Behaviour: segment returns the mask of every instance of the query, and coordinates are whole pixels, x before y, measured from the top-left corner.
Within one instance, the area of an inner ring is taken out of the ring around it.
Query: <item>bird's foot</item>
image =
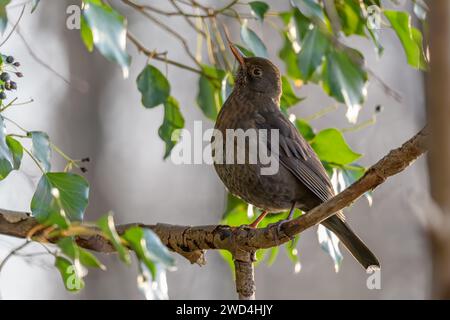
[[[279,234],[281,233],[281,229],[282,225],[286,223],[292,219],[295,209],[296,202],[293,203],[287,218],[278,222],[277,227],[277,233]]]

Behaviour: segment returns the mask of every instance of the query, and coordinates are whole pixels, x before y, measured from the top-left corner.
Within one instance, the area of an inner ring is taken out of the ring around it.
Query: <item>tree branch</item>
[[[250,299],[254,298],[254,289],[253,268],[254,254],[256,250],[278,246],[288,241],[298,234],[331,216],[336,212],[350,205],[367,191],[372,190],[382,183],[388,178],[406,169],[414,160],[427,151],[426,144],[428,132],[425,128],[398,148],[393,150],[369,169],[363,177],[345,190],[329,200],[297,218],[279,225],[278,223],[269,225],[265,228],[256,229],[245,226],[234,227],[222,225],[190,226],[184,226],[163,224],[149,225],[139,223],[116,226],[119,235],[132,226],[139,226],[153,230],[167,247],[188,259],[192,263],[205,264],[204,251],[211,249],[221,249],[230,251],[235,259],[237,288],[241,298]],[[0,210],[0,234],[22,238],[26,238],[30,230],[38,225],[37,221],[27,213]],[[81,247],[95,251],[109,253],[114,251],[112,245],[105,239],[98,235],[77,237],[77,242]]]

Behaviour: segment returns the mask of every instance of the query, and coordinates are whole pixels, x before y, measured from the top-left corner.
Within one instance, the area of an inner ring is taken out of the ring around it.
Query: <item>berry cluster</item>
[[[15,76],[19,78],[23,77],[22,73],[17,71],[17,68],[20,67],[20,63],[15,60],[13,56],[3,56],[3,54],[1,58],[2,63],[0,67],[0,100],[5,100],[7,97],[5,90],[8,91],[17,89],[17,83],[11,80],[11,73],[15,74]]]

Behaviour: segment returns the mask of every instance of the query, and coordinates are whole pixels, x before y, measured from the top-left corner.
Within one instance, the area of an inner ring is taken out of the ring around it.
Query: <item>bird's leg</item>
[[[296,201],[294,201],[291,208],[287,218],[285,221],[288,221],[292,219],[294,214],[295,209]]]
[[[296,203],[296,201],[294,201],[289,212],[287,219],[283,220],[278,223],[277,230],[279,234],[281,230],[281,226],[286,222],[292,219],[294,214]]]
[[[257,228],[258,224],[263,220],[268,213],[267,211],[264,211],[248,226],[252,228]]]

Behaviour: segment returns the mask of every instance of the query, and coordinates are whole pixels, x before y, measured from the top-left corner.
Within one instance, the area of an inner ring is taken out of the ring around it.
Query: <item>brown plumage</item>
[[[243,57],[235,47],[230,45],[233,52],[240,64],[236,78],[235,87],[221,109],[216,122],[215,128],[221,131],[224,137],[223,145],[213,145],[213,155],[220,147],[225,152],[225,139],[226,129],[279,129],[279,160],[280,164],[278,172],[273,175],[261,175],[261,164],[235,164],[214,164],[217,173],[229,191],[249,203],[267,212],[279,212],[288,210],[294,207],[307,211],[332,197],[334,193],[330,180],[323,166],[314,151],[288,119],[284,116],[280,110],[281,85],[280,74],[276,66],[266,59],[254,57],[250,58]],[[323,225],[335,233],[356,259],[366,268],[370,266],[379,266],[378,260],[346,223],[341,212],[323,221]],[[270,149],[270,137],[266,145]],[[236,140],[234,144],[236,149]]]

